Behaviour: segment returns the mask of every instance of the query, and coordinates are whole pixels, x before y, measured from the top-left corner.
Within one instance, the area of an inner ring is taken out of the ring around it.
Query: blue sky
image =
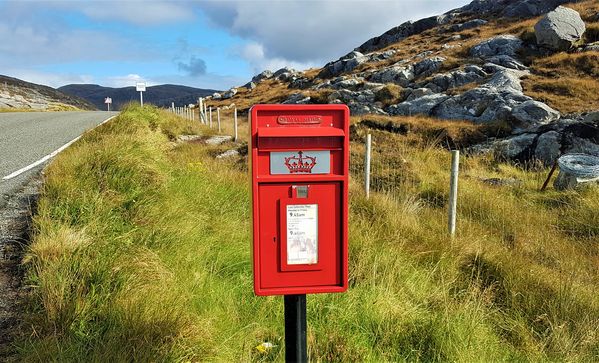
[[[438,14],[466,4],[468,0],[397,0],[393,1],[373,0],[289,0],[273,1],[259,0],[201,1],[73,1],[0,1],[0,73],[33,82],[56,87],[72,83],[91,83],[115,87],[129,86],[143,80],[150,85],[170,83],[203,88],[226,89],[246,83],[253,75],[265,69],[275,70],[283,66],[305,69],[320,66],[347,53],[368,39],[404,22]]]

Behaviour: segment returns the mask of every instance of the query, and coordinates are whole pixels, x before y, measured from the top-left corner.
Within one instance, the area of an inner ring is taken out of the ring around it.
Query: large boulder
[[[528,100],[514,107],[512,111],[512,116],[528,126],[548,124],[549,123],[558,120],[560,117],[560,113],[543,103],[535,100]]]
[[[488,58],[500,55],[507,55],[512,57],[516,56],[517,51],[522,47],[523,43],[520,39],[512,35],[502,35],[487,39],[476,45],[471,49],[470,53],[472,57]]]
[[[581,39],[586,29],[585,24],[578,12],[572,9],[560,6],[544,16],[534,27],[537,41],[537,44],[557,51],[564,51],[569,49],[577,42]]]

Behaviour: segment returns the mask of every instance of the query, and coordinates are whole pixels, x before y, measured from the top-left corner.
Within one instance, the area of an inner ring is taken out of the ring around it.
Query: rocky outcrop
[[[319,78],[328,78],[340,75],[340,74],[352,71],[354,69],[361,64],[369,61],[369,57],[368,57],[358,51],[354,51],[336,61],[326,64],[318,75]]]
[[[473,57],[486,58],[497,56],[509,56],[513,57],[516,56],[516,52],[522,47],[523,43],[520,39],[512,35],[501,35],[483,41],[472,48],[469,54]]]
[[[474,0],[469,4],[459,9],[460,12],[481,15],[496,15],[509,17],[528,18],[544,14],[554,9],[558,6],[569,2],[573,2],[575,0]]]
[[[462,23],[454,24],[450,26],[448,30],[452,32],[459,32],[465,30],[479,27],[488,23],[488,21],[481,19],[475,19]]]
[[[575,43],[581,40],[586,29],[585,24],[576,10],[560,6],[554,10],[545,15],[535,26],[535,34],[538,45],[557,51],[564,51],[572,48]]]
[[[231,98],[236,95],[238,91],[237,90],[236,88],[231,88],[231,89],[223,93],[221,96],[222,99],[227,99]]]
[[[273,77],[273,72],[269,70],[264,70],[264,71],[256,75],[252,78],[251,82],[258,83],[262,81],[263,80],[268,79]]]
[[[512,116],[521,122],[527,125],[543,125],[558,120],[560,117],[560,113],[543,103],[535,100],[528,100],[514,107],[512,111]]]
[[[380,36],[375,37],[370,39],[354,50],[365,53],[372,52],[384,48],[391,44],[395,43],[410,36],[419,34],[425,31],[446,23],[451,19],[451,15],[443,15],[439,16],[435,16],[415,21],[409,21],[391,29]]]
[[[390,67],[384,68],[374,73],[368,80],[372,82],[383,83],[394,83],[404,87],[410,84],[410,83],[415,77],[414,71],[414,67],[410,65],[406,65],[403,63],[397,63]]]

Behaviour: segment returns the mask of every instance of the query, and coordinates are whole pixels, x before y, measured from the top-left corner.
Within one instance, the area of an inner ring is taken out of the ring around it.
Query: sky
[[[265,69],[275,70],[287,66],[300,70],[321,66],[346,54],[367,40],[405,22],[443,13],[466,4],[469,0],[282,0],[278,1],[256,0],[189,1],[149,0],[110,1],[88,0],[54,1],[0,0],[0,74],[54,87],[75,83],[88,83],[111,87],[133,86],[141,80],[149,85],[174,84],[222,90],[245,84],[254,75]]]

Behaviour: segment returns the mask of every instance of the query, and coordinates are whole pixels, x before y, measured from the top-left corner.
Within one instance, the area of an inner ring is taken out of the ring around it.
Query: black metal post
[[[285,324],[285,344],[286,348],[285,357],[287,363],[307,363],[307,345],[306,300],[306,294],[300,295],[284,295],[284,302]]]

